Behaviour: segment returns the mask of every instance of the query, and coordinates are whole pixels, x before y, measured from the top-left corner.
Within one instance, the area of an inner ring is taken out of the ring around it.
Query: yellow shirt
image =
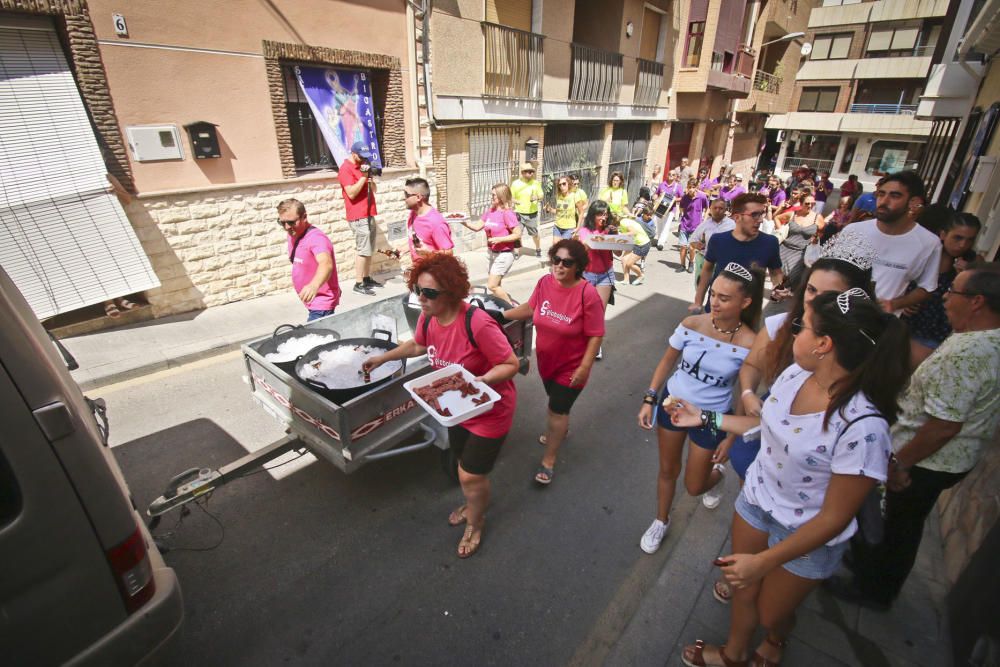
[[[576,193],[570,193],[565,196],[557,196],[556,201],[556,214],[555,225],[560,229],[575,229],[577,225],[576,206],[577,198]]]
[[[539,203],[544,195],[540,182],[534,179],[527,181],[519,178],[514,180],[510,187],[515,204],[515,212],[523,214],[536,214],[539,208]],[[537,198],[532,202],[532,196]]]
[[[634,244],[640,246],[650,243],[650,237],[642,225],[632,218],[623,218],[619,220],[619,228],[621,232],[634,234]]]
[[[628,201],[627,203],[628,193],[624,188],[618,188],[606,187],[600,191],[598,199],[607,202],[612,212],[620,216],[626,213]]]

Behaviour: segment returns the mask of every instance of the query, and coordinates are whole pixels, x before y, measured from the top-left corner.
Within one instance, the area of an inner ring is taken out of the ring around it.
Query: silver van
[[[138,511],[91,407],[68,372],[64,360],[7,274],[0,268],[0,657],[4,665],[132,665],[148,662],[162,653],[181,625],[183,614],[181,591],[174,571],[165,565]]]

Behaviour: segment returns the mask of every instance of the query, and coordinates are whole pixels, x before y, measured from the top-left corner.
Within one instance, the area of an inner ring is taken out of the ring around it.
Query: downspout
[[[407,0],[406,5],[407,27],[407,40],[410,75],[408,84],[409,94],[411,101],[411,123],[412,129],[411,146],[420,177],[426,178],[426,165],[421,156],[421,139],[419,109],[416,78],[416,48],[414,32],[415,5],[411,0]],[[415,7],[419,11],[419,6]]]
[[[430,43],[429,36],[430,16],[432,9],[432,0],[423,0],[422,32],[422,46],[425,101],[429,123],[432,129],[439,129],[434,115],[433,98],[431,86]]]

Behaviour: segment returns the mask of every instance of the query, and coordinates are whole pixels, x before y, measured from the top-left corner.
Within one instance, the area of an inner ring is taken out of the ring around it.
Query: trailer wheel
[[[449,448],[440,451],[440,459],[443,470],[452,480],[456,482],[459,480],[458,473],[458,460],[450,446]]]

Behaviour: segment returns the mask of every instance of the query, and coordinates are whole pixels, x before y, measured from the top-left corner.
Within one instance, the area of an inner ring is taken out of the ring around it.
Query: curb
[[[198,361],[222,355],[241,348],[245,343],[258,339],[268,334],[273,329],[269,327],[266,331],[247,335],[238,340],[213,346],[197,351],[179,355],[175,357],[153,361],[135,367],[95,376],[77,383],[82,392],[88,392],[121,382],[138,378],[153,373],[178,367]],[[511,276],[544,270],[545,266],[541,264],[529,265],[523,262],[516,262],[506,276]],[[469,283],[485,285],[488,273],[471,278]],[[531,260],[539,259],[531,256]],[[524,268],[519,268],[520,263]]]

